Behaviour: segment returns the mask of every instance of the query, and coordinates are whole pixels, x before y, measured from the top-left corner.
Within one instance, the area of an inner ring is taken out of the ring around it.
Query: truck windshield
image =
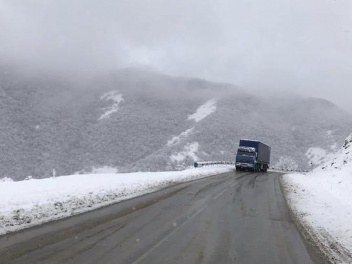
[[[237,154],[239,156],[251,156],[255,157],[255,153],[253,152],[238,151]]]

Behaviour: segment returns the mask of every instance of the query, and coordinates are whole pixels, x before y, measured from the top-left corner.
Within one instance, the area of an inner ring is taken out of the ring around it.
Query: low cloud
[[[257,0],[241,1],[224,0],[214,1],[209,0],[171,1],[157,0],[146,1],[138,0],[63,0],[57,1],[33,0],[0,0],[0,58],[2,62],[14,64],[28,70],[80,74],[102,73],[125,67],[146,67],[170,74],[205,78],[210,80],[230,82],[254,92],[294,92],[310,96],[323,97],[338,103],[351,111],[348,98],[352,95],[352,66],[350,58],[352,58],[352,2],[345,0],[280,1],[276,0],[261,1]]]

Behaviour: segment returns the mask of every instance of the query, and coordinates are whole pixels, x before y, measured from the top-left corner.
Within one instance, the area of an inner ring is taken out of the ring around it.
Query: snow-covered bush
[[[296,163],[294,159],[293,159],[289,156],[281,156],[279,160],[274,167],[277,169],[281,170],[285,170],[294,171],[298,169],[298,164]]]
[[[13,181],[11,178],[5,177],[4,178],[0,178],[0,182],[6,182]]]

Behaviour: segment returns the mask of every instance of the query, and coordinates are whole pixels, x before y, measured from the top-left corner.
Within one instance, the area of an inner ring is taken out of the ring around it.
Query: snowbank
[[[351,136],[345,140],[344,146],[328,161],[324,165],[310,173],[305,175],[299,174],[283,175],[283,184],[286,192],[288,203],[308,235],[312,239],[319,245],[321,253],[325,255],[332,263],[352,263],[352,138]]]
[[[227,166],[219,166],[170,172],[146,172],[119,174],[92,174],[63,176],[54,178],[42,179],[33,179],[25,181],[16,182],[8,181],[0,181],[0,235],[9,232],[36,225],[53,220],[66,217],[87,211],[92,210],[96,208],[151,192],[173,184],[197,179],[221,173],[233,171],[233,167]]]

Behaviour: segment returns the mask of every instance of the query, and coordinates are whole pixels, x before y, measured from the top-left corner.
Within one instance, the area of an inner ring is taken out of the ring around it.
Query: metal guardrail
[[[309,170],[296,170],[284,169],[280,169],[272,167],[268,169],[273,170],[285,172],[296,172],[307,173],[311,171]]]
[[[220,165],[235,165],[235,162],[225,161],[209,161],[207,162],[194,162],[194,167],[201,167],[205,166]]]
[[[194,162],[194,167],[196,168],[205,166],[220,165],[235,165],[235,162],[227,161],[207,161],[205,162]],[[297,172],[304,173],[311,172],[308,170],[299,170],[281,169],[273,167],[268,168],[271,170],[275,170],[285,172]]]

